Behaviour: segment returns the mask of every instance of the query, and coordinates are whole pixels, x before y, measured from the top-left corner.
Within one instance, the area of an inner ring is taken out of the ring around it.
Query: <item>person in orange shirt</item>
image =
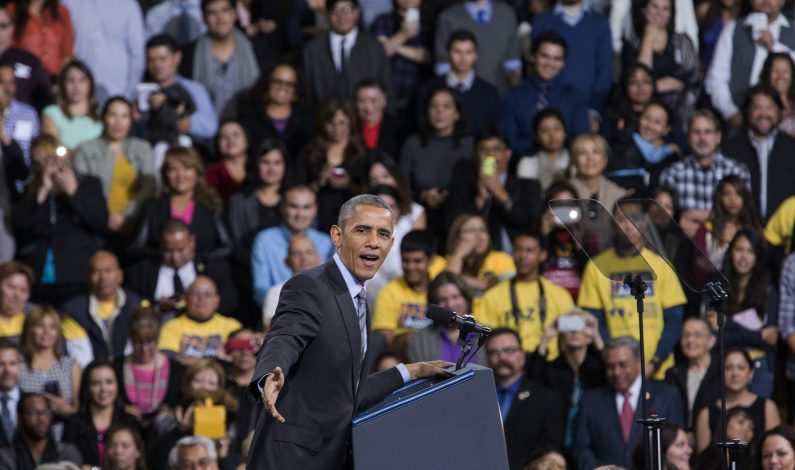
[[[29,51],[39,58],[47,72],[53,77],[58,74],[62,66],[70,59],[74,57],[74,38],[71,17],[67,7],[60,4],[59,0],[19,0],[7,6],[9,12],[14,19],[15,29],[13,45]]]

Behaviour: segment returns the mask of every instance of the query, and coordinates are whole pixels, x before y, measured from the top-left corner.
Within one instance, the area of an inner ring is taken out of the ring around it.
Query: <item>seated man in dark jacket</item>
[[[89,262],[89,279],[90,291],[86,294],[75,297],[65,303],[62,307],[63,313],[71,317],[87,331],[95,359],[111,360],[116,357],[123,357],[126,345],[129,319],[135,309],[140,303],[141,299],[137,294],[122,288],[123,274],[116,256],[105,250],[96,253]]]
[[[477,158],[461,160],[454,168],[447,208],[447,219],[448,227],[460,214],[473,212],[482,214],[487,221],[492,243],[494,249],[510,252],[511,240],[517,233],[533,229],[541,213],[541,187],[537,180],[518,178],[507,173],[512,153],[505,138],[497,128],[492,127],[478,135],[475,143]]]
[[[230,270],[224,260],[210,255],[196,255],[196,237],[191,232],[189,226],[181,221],[173,219],[165,223],[161,231],[160,244],[161,258],[159,262],[145,259],[130,266],[125,277],[125,284],[127,288],[147,299],[157,306],[162,314],[172,313],[184,304],[184,296],[189,285],[200,275],[204,275],[212,279],[217,286],[220,297],[219,313],[234,314],[238,304],[238,294],[231,280]]]

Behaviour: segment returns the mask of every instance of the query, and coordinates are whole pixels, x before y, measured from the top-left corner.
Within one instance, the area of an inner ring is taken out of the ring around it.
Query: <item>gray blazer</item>
[[[437,324],[433,324],[415,333],[409,338],[406,352],[409,363],[425,361],[439,360],[441,355],[441,341]],[[481,348],[477,353],[475,359],[479,365],[488,366],[487,358],[485,353],[485,349]],[[477,347],[476,343],[473,347]]]
[[[123,144],[124,152],[138,176],[136,183],[136,196],[122,213],[127,219],[135,215],[142,206],[142,202],[154,196],[155,190],[155,176],[154,159],[151,146],[147,141],[134,137],[128,137]],[[103,136],[83,143],[77,147],[73,161],[75,171],[80,174],[96,176],[101,182],[104,195],[106,199],[109,195],[115,167],[115,157],[110,150],[109,143]]]

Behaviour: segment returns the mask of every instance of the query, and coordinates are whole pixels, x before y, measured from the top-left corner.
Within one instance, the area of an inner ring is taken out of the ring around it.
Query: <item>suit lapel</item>
[[[336,293],[335,297],[338,307],[348,338],[348,343],[352,359],[351,366],[352,381],[351,384],[355,396],[357,389],[357,383],[361,352],[361,337],[357,317],[350,294],[343,281],[343,290]]]
[[[614,425],[610,426],[619,442],[624,442],[622,427],[619,414],[616,406],[615,395],[615,391],[611,388],[606,388],[603,396],[604,400],[603,405],[605,410],[608,410],[608,414],[609,416],[608,421],[613,421]]]

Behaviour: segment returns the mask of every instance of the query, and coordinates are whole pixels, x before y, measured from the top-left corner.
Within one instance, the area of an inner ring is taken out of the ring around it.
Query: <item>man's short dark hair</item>
[[[452,32],[448,38],[446,50],[449,52],[451,50],[453,43],[458,42],[462,42],[469,41],[473,43],[476,51],[478,50],[478,42],[476,37],[471,31],[464,29],[457,29]]]
[[[354,7],[359,8],[359,4],[358,0],[326,0],[326,10],[329,14],[330,13],[336,4],[343,1],[347,1],[351,3]]]
[[[0,337],[0,351],[8,349],[12,349],[17,352],[20,358],[22,355],[20,346],[12,341],[6,337]]]
[[[146,49],[147,51],[153,48],[160,47],[167,47],[170,51],[170,52],[174,53],[179,51],[179,46],[175,38],[168,34],[158,34],[149,39],[146,44]]]
[[[534,39],[531,48],[531,55],[535,56],[538,52],[544,43],[548,43],[562,47],[564,51],[564,60],[567,56],[568,46],[566,39],[562,35],[555,31],[550,30],[541,33]]]
[[[237,5],[237,1],[235,0],[202,0],[201,3],[201,10],[203,15],[206,15],[206,8],[211,4],[220,1],[225,1],[233,8],[231,9],[236,9]]]
[[[481,131],[476,135],[475,144],[476,148],[481,142],[493,139],[499,140],[506,145],[508,142],[507,138],[501,128],[495,125],[490,126]]]
[[[183,221],[178,219],[170,219],[165,222],[161,229],[160,234],[162,240],[165,236],[182,232],[187,232],[190,236],[191,230],[189,225]]]
[[[630,349],[633,359],[640,360],[641,355],[640,344],[635,338],[627,336],[623,336],[606,340],[603,350],[603,357],[606,358],[609,350],[625,347]]]
[[[784,108],[783,103],[779,94],[771,85],[764,83],[759,83],[752,87],[748,92],[742,108],[746,117],[748,112],[750,111],[750,107],[754,96],[761,95],[766,96],[775,102],[779,112]]]
[[[721,122],[714,113],[710,110],[705,108],[706,109],[699,109],[694,112],[688,123],[688,133],[692,127],[695,120],[699,118],[706,119],[710,121],[717,132],[722,132]]]
[[[542,250],[546,250],[547,248],[546,237],[542,236],[539,232],[531,230],[523,230],[514,234],[511,238],[512,244],[516,243],[517,240],[521,238],[531,238],[537,241]]]
[[[522,341],[520,336],[517,331],[511,328],[505,327],[493,328],[491,334],[488,339],[486,345],[494,338],[501,335],[512,335],[516,339],[518,344],[521,349],[522,345]]]
[[[559,109],[555,107],[547,107],[536,112],[533,118],[533,127],[534,135],[538,134],[539,127],[541,122],[545,119],[550,118],[554,118],[558,120],[565,131],[565,120],[563,115]]]
[[[412,230],[403,237],[400,246],[400,252],[403,253],[422,251],[428,258],[432,257],[435,251],[435,245],[433,236],[427,230]]]
[[[363,89],[370,88],[375,88],[381,91],[381,92],[386,98],[386,93],[384,87],[381,82],[375,79],[371,78],[367,78],[360,81],[356,86],[355,91],[355,95]]]

